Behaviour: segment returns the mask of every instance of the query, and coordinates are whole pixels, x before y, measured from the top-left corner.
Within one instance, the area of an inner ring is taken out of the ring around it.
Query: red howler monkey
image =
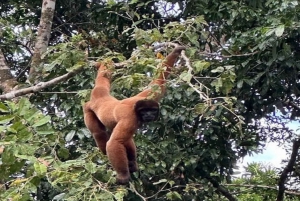
[[[125,184],[129,182],[131,172],[134,172],[138,170],[136,159],[136,148],[133,140],[133,136],[138,127],[143,123],[153,121],[158,118],[159,108],[158,102],[162,97],[165,91],[165,83],[170,71],[184,47],[178,46],[167,56],[163,64],[166,69],[160,73],[159,77],[151,82],[146,90],[132,97],[122,100],[118,100],[110,95],[110,81],[111,73],[104,64],[97,64],[98,70],[98,74],[95,82],[95,86],[92,91],[90,101],[83,106],[85,124],[92,134],[97,145],[102,152],[107,155],[112,166],[117,173],[117,183],[121,184]],[[151,90],[151,86],[159,85],[159,92]],[[106,130],[106,129],[112,131],[110,137]]]

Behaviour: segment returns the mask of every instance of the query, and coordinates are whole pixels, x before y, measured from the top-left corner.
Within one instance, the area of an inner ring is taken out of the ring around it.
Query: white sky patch
[[[239,161],[237,165],[238,165],[239,169],[237,170],[238,174],[234,175],[234,177],[239,178],[248,175],[244,168],[248,166],[248,164],[255,162],[256,163],[260,163],[264,165],[269,166],[276,168],[280,168],[284,166],[284,164],[281,164],[282,160],[287,158],[287,154],[282,144],[281,146],[276,143],[272,142],[268,142],[263,153],[254,154],[250,156],[248,155]]]
[[[288,152],[287,154],[284,148],[284,145],[279,145],[278,143],[272,142],[268,142],[263,153],[254,154],[251,156],[247,156],[245,157],[238,163],[239,167],[239,172],[241,172],[241,174],[237,175],[239,177],[246,173],[245,172],[244,167],[245,167],[250,163],[254,162],[261,163],[266,165],[270,165],[271,167],[280,168],[286,166],[286,162],[282,164],[282,160],[284,159],[288,159],[289,157]],[[287,126],[291,129],[295,131],[296,135],[300,136],[300,123],[295,121],[291,121]]]
[[[182,11],[178,9],[180,8],[178,3],[173,4],[173,3],[161,0],[162,1],[157,2],[156,5],[158,9],[159,12],[165,17],[176,16],[182,12]]]
[[[282,160],[287,158],[287,154],[282,144],[281,146],[276,143],[272,142],[267,143],[267,144],[263,153],[255,154],[254,154],[251,156],[247,156],[243,159],[242,164],[242,166],[247,166],[247,162],[248,163],[256,162],[265,164],[270,165],[273,167],[277,167],[278,168],[282,166],[281,162]]]

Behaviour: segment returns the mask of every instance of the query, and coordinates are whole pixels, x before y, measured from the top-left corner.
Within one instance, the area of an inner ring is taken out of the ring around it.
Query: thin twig
[[[147,199],[140,194],[135,188],[135,187],[131,182],[130,185],[130,190],[131,190],[143,200],[143,201],[147,201]]]
[[[38,93],[45,94],[76,94],[79,92],[73,91],[71,92],[65,91],[61,92],[40,92]]]
[[[166,182],[163,186],[163,187],[159,189],[156,193],[146,198],[147,199],[153,198],[154,197],[164,190],[164,189],[167,185],[168,184],[170,183],[168,182]]]
[[[256,54],[260,52],[257,51],[249,53],[241,54],[232,55],[234,54],[228,55],[222,55],[218,53],[210,53],[201,51],[201,52],[198,53],[201,55],[202,55],[210,57],[216,57],[225,58],[240,57],[251,56]]]
[[[190,62],[189,58],[186,56],[185,51],[182,51],[181,54],[181,56],[185,62],[185,63],[188,68],[188,73],[191,74],[192,74],[193,69]]]

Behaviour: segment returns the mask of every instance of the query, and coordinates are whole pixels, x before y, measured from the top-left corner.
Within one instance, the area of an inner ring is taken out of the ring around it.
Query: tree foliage
[[[246,173],[242,175],[242,177],[235,180],[231,184],[227,184],[228,187],[237,192],[238,200],[243,201],[251,201],[272,200],[276,200],[277,194],[277,188],[275,187],[277,183],[279,173],[277,168],[272,167],[272,166],[260,163],[249,163],[245,169]],[[296,192],[292,191],[286,191],[286,196],[285,200],[290,201],[295,201],[299,200],[299,197],[293,195],[300,195]]]

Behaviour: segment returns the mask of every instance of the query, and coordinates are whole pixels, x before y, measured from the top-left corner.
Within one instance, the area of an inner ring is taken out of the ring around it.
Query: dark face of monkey
[[[144,122],[149,122],[157,120],[159,112],[159,105],[156,101],[150,100],[139,100],[135,105],[135,110],[138,117],[139,121]]]
[[[138,114],[140,121],[145,122],[149,122],[157,120],[158,116],[159,110],[158,108],[143,108],[138,111]]]

